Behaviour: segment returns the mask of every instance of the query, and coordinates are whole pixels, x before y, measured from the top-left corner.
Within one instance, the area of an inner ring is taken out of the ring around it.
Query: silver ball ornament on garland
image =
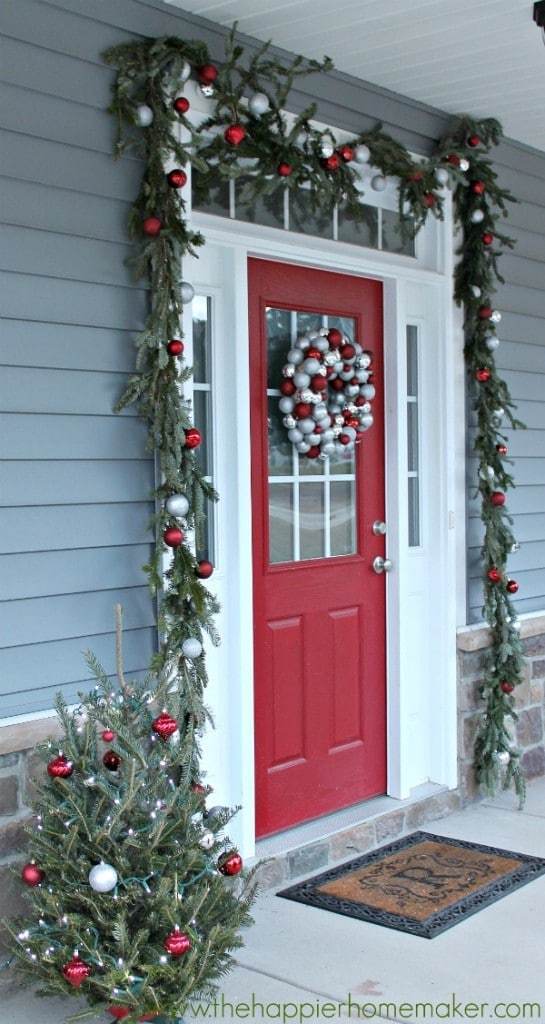
[[[445,187],[449,184],[449,172],[444,168],[438,168],[435,173],[436,180],[440,186]]]
[[[471,214],[470,218],[471,222],[475,224],[480,223],[484,220],[485,215],[483,210],[479,209],[475,209]]]
[[[369,162],[371,154],[370,150],[368,146],[364,144],[360,144],[355,147],[354,154],[354,158],[357,163],[361,164],[365,164]]]
[[[373,176],[371,180],[371,187],[374,191],[378,192],[382,192],[386,190],[387,186],[387,179],[382,175],[378,174]]]
[[[213,832],[209,830],[205,830],[202,834],[199,840],[199,846],[204,850],[210,850],[214,845],[215,841],[215,837]]]
[[[195,292],[194,287],[188,282],[182,281],[180,285],[180,296],[182,304],[188,304],[193,300]]]
[[[201,642],[196,638],[190,637],[183,641],[182,646],[182,652],[185,657],[191,660],[197,659],[202,653],[203,648]]]
[[[95,892],[105,893],[114,889],[118,881],[118,876],[117,872],[113,866],[106,863],[102,862],[90,870],[88,878],[91,887]]]
[[[501,322],[502,316],[501,312],[497,310],[493,310],[493,311],[489,319],[492,323],[496,323],[497,324]]]
[[[181,518],[187,515],[190,506],[187,497],[183,494],[173,494],[166,500],[166,509],[169,514],[177,518]]]
[[[248,104],[250,113],[254,116],[257,117],[261,116],[269,110],[270,102],[266,94],[257,91],[250,99]]]
[[[146,104],[139,104],[136,109],[135,118],[136,116],[136,123],[141,127],[147,127],[152,124],[154,117],[153,110]]]
[[[482,295],[482,291],[480,287],[476,285],[471,285],[470,288],[472,294],[474,298],[480,298]]]
[[[200,84],[199,88],[203,96],[207,98],[210,98],[214,96],[214,86],[211,84]]]
[[[334,151],[334,146],[332,142],[328,139],[323,139],[320,145],[320,150],[322,157],[326,158],[326,159],[333,155]]]
[[[489,351],[494,351],[499,347],[500,342],[497,336],[493,335],[486,339],[486,346]]]
[[[499,763],[503,766],[507,766],[510,761],[510,755],[508,751],[501,751],[497,753],[497,759]]]
[[[464,174],[465,173],[469,170],[470,166],[470,162],[465,158],[461,158],[458,165],[460,172],[461,170]]]
[[[191,74],[191,66],[188,61],[184,61],[180,70],[179,75],[179,81],[184,82],[188,80]]]

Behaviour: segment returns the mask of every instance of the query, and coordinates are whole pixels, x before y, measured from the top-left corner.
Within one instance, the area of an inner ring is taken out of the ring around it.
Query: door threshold
[[[260,888],[273,888],[306,874],[311,874],[334,863],[351,858],[384,844],[437,818],[444,817],[460,807],[459,792],[433,783],[426,783],[413,789],[408,799],[400,800],[387,796],[379,796],[264,838],[257,841],[254,863],[264,862],[258,871]]]

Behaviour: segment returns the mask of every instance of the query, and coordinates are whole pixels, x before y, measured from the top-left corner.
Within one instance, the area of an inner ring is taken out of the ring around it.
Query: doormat
[[[544,859],[418,831],[402,839],[294,885],[278,893],[280,897],[430,939],[545,873]]]

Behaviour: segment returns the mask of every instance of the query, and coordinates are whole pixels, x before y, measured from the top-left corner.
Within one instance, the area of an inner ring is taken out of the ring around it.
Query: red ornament
[[[295,405],[293,412],[294,416],[298,419],[303,419],[309,417],[311,413],[312,409],[311,405],[307,403],[300,402]]]
[[[74,770],[73,763],[67,759],[64,755],[60,755],[47,764],[47,773],[53,778],[67,778],[72,775]]]
[[[329,331],[327,336],[330,347],[335,348],[339,348],[343,341],[343,336],[341,331],[336,328],[331,328]]]
[[[183,342],[179,339],[173,339],[168,342],[167,346],[167,350],[170,356],[178,356],[183,353],[184,347]]]
[[[490,368],[482,367],[476,370],[475,375],[476,380],[481,383],[484,383],[490,380],[491,374]]]
[[[286,379],[281,382],[280,387],[281,394],[284,396],[292,396],[297,390],[295,385],[292,380]]]
[[[195,449],[201,444],[202,438],[200,431],[194,427],[189,427],[185,432],[185,447],[189,449]]]
[[[483,320],[490,318],[493,312],[492,306],[484,305],[479,308],[478,313],[479,318]]]
[[[455,166],[459,166],[461,158],[458,154],[449,154],[446,158],[446,160],[450,165]]]
[[[92,967],[80,958],[75,952],[71,960],[62,967],[62,973],[66,981],[74,987],[79,988],[86,979],[92,974]]]
[[[202,560],[198,562],[196,574],[199,579],[207,579],[211,577],[213,573],[214,569],[213,565],[210,561],[206,560]]]
[[[211,64],[206,64],[198,68],[197,75],[199,82],[203,85],[210,85],[214,83],[218,76],[218,71],[217,67]]]
[[[318,457],[320,453],[320,447],[317,445],[313,445],[306,454],[308,459],[314,459]]]
[[[432,208],[436,204],[437,198],[434,193],[426,192],[423,196],[423,202],[424,206],[428,208]]]
[[[478,134],[471,134],[468,139],[468,144],[471,148],[475,148],[480,145],[482,140]]]
[[[180,96],[175,98],[173,102],[173,106],[177,113],[181,115],[185,115],[189,111],[190,107],[190,103],[188,99],[184,96]]]
[[[513,579],[507,580],[506,588],[509,593],[514,594],[518,592],[519,586],[518,582]]]
[[[187,174],[181,169],[174,169],[168,173],[167,178],[168,184],[173,188],[177,189],[183,187],[187,182]]]
[[[354,149],[347,144],[340,146],[338,152],[340,156],[344,162],[351,162],[354,158]]]
[[[162,227],[162,222],[157,216],[151,216],[144,219],[142,223],[142,226],[144,234],[150,237],[155,237],[160,234]]]
[[[116,737],[116,733],[110,729],[105,729],[101,735],[102,740],[107,743],[110,743],[114,741]]]
[[[30,887],[35,887],[41,884],[45,877],[45,872],[33,862],[29,862],[22,868],[21,877],[23,882]]]
[[[506,500],[506,496],[503,492],[499,491],[493,491],[490,497],[491,504],[495,507],[501,507],[505,505]]]
[[[488,579],[493,583],[498,583],[502,580],[502,575],[500,571],[497,567],[493,566],[488,570],[487,575]]]
[[[355,398],[354,404],[359,407],[361,407],[366,403],[366,399],[362,396],[360,395]]]
[[[502,456],[506,456],[508,453],[508,446],[502,443],[500,443],[496,445],[496,450],[498,454]]]
[[[191,941],[188,935],[180,931],[179,927],[177,925],[166,937],[163,944],[165,950],[173,957],[180,957],[187,953],[191,948]]]
[[[323,165],[326,170],[330,172],[334,172],[338,170],[341,164],[341,159],[338,153],[334,153],[328,157],[323,160]]]
[[[178,729],[178,723],[168,712],[164,711],[152,722],[152,730],[164,741],[168,740]]]
[[[514,684],[505,680],[500,683],[500,687],[503,692],[507,694],[512,693],[515,688]]]
[[[346,360],[351,359],[356,355],[356,351],[353,345],[349,344],[344,344],[340,350],[340,356]]]
[[[103,763],[106,768],[110,771],[117,771],[121,763],[121,757],[114,751],[110,750],[105,752],[103,756]]]
[[[108,1012],[113,1018],[117,1020],[121,1020],[127,1017],[131,1011],[126,1007],[118,1005],[113,1005],[107,1008]]]
[[[163,539],[165,544],[170,547],[175,548],[181,545],[185,536],[182,530],[174,526],[170,526],[165,529],[163,533]]]
[[[243,867],[243,860],[238,852],[233,850],[223,855],[218,862],[218,869],[224,876],[234,876],[240,873]]]
[[[198,782],[193,782],[191,785],[192,792],[200,796],[205,796],[207,792],[206,787],[202,783]]]
[[[411,182],[419,182],[423,180],[424,176],[422,172],[420,171],[415,171],[415,172],[409,175],[407,180]]]
[[[321,361],[322,359],[322,354],[319,349],[313,346],[308,346],[310,347],[306,350],[306,354],[305,358],[313,358],[317,359]]]
[[[471,183],[471,191],[477,195],[481,195],[485,193],[486,187],[485,183],[481,180],[476,180]]]
[[[342,445],[347,445],[349,444],[351,439],[349,435],[343,433],[343,434],[340,435],[339,440]]]
[[[325,391],[327,388],[327,378],[322,376],[316,376],[311,379],[311,386],[312,390],[316,392]]]
[[[236,123],[231,125],[225,130],[224,135],[225,141],[230,145],[236,147],[241,144],[246,136],[246,129],[240,124]]]
[[[341,379],[337,377],[333,380],[330,381],[330,387],[335,391],[343,391],[345,386],[345,382]]]
[[[293,170],[293,166],[286,162],[281,162],[277,168],[277,172],[279,176],[283,177],[287,177],[291,175]]]
[[[482,239],[483,245],[487,246],[487,247],[492,245],[494,241],[494,235],[490,232],[483,232]]]

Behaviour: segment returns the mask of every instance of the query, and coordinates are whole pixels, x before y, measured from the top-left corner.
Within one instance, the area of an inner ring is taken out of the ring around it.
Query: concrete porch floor
[[[398,1008],[402,1003],[446,1003],[455,993],[456,1003],[488,1003],[481,1016],[471,1010],[468,1018],[498,1021],[508,1019],[545,1020],[545,945],[543,938],[545,914],[545,875],[430,941],[276,898],[273,890],[260,897],[255,909],[255,926],[247,936],[247,946],[238,955],[238,965],[225,981],[222,994],[227,1003],[250,1003],[297,1004],[286,1012],[286,1019],[299,1020],[298,1004],[307,1004],[306,1020],[343,1019],[348,1012],[329,1011],[319,1018],[309,1010],[318,1003],[345,1003],[349,993],[358,1004],[398,1004],[377,1009],[376,1013],[391,1020],[418,1020],[463,1019],[459,1012],[439,1010],[428,1017]],[[545,857],[545,778],[530,783],[526,808],[520,813],[511,794],[475,805],[425,826],[427,831]],[[77,1004],[51,1000],[38,1000],[26,991],[4,998],[0,1018],[6,1024],[62,1024]],[[218,1007],[216,1014],[211,1008],[209,1018],[255,1020],[282,1019],[282,1010],[268,1007],[266,1016],[258,1009],[253,1013]],[[521,1005],[520,1014],[502,1008],[495,1012],[497,1003]],[[522,1004],[541,1003],[539,1018],[537,1010],[521,1010]]]

